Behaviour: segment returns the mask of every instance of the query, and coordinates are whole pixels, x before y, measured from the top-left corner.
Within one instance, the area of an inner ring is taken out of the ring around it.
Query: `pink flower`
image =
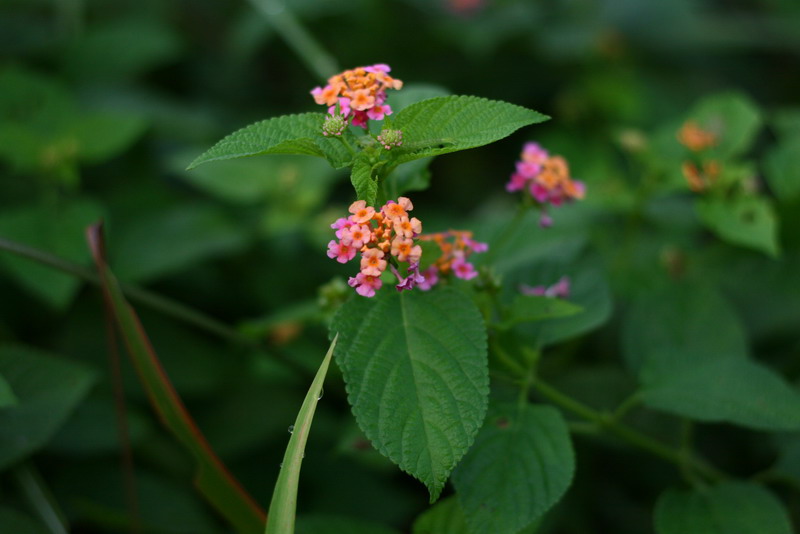
[[[570,280],[568,276],[563,276],[556,283],[548,287],[543,285],[532,287],[525,285],[521,285],[519,289],[522,294],[530,296],[543,296],[551,298],[567,298],[570,293]]]
[[[379,277],[375,277],[367,275],[360,271],[355,277],[350,277],[347,284],[355,288],[357,293],[365,297],[370,297],[374,296],[376,292],[382,286],[382,282]]]
[[[519,191],[525,188],[529,178],[518,173],[513,173],[509,181],[506,185],[506,191],[511,192]]]
[[[334,223],[329,226],[332,228],[338,230],[349,226],[353,224],[349,219],[345,218],[338,218]]]
[[[379,277],[386,268],[387,262],[382,259],[385,254],[380,249],[372,248],[362,252],[361,266],[361,272],[365,275],[375,277]]]
[[[403,278],[393,266],[391,266],[392,273],[398,278],[399,283],[395,286],[398,291],[410,290],[419,285],[425,283],[425,277],[419,273],[419,262],[411,262],[407,271],[407,277]]]
[[[383,105],[379,104],[374,106],[370,109],[366,111],[367,117],[372,120],[382,120],[386,116],[392,114],[392,108],[388,105]]]
[[[541,165],[545,161],[547,160],[549,156],[548,152],[535,142],[528,142],[523,146],[522,159],[525,161]]]
[[[423,281],[416,284],[420,290],[427,291],[431,289],[438,283],[439,279],[438,275],[439,271],[435,265],[432,265],[422,273],[423,277]]]
[[[456,277],[460,278],[464,280],[469,280],[477,276],[478,274],[473,265],[462,258],[464,257],[458,257],[452,261],[451,267]]]
[[[340,263],[346,263],[354,258],[357,250],[353,247],[342,244],[334,240],[331,240],[328,245],[328,250],[327,254],[330,258],[335,259]]]
[[[368,225],[354,224],[348,227],[343,228],[337,232],[337,237],[340,237],[343,244],[359,249],[372,240],[373,238],[372,231]],[[338,235],[340,231],[342,235]]]
[[[352,203],[348,211],[352,214],[349,218],[351,222],[362,224],[370,220],[374,216],[375,212],[374,208],[366,205],[366,201],[360,200]]]

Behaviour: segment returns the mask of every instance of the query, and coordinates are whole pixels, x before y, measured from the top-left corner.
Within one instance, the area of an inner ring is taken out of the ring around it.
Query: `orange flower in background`
[[[677,135],[678,141],[692,151],[700,151],[716,145],[718,141],[717,137],[712,131],[703,130],[694,120],[689,120],[682,125]]]

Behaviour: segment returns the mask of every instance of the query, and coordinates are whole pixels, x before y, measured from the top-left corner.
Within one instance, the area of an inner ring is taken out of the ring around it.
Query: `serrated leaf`
[[[730,243],[744,246],[761,251],[774,257],[779,255],[778,230],[778,221],[770,203],[766,198],[751,196],[742,196],[730,199],[726,199],[714,197],[698,199],[696,206],[698,214],[705,225],[722,239]]]
[[[28,347],[4,345],[0,349],[0,372],[6,379],[18,398],[17,404],[0,409],[0,470],[22,459],[45,445],[52,437],[89,390],[94,378],[91,371],[82,365]]]
[[[434,97],[411,105],[399,112],[393,120],[393,127],[403,131],[403,145],[393,150],[395,164],[425,157],[434,156],[485,145],[506,137],[521,127],[545,121],[548,117],[532,110],[509,103],[471,96],[461,96]]]
[[[567,300],[542,296],[536,296],[518,295],[512,303],[509,309],[507,318],[498,326],[504,329],[509,328],[519,323],[540,321],[547,319],[552,319],[570,316],[582,312],[583,308]]]
[[[700,286],[674,286],[639,299],[628,312],[623,329],[625,356],[630,367],[638,373],[641,384],[640,394],[644,403],[652,408],[703,421],[725,421],[756,429],[771,430],[788,430],[800,428],[800,394],[769,368],[748,359],[746,340],[740,323],[728,305],[711,289]]]
[[[376,201],[378,186],[377,178],[374,175],[374,167],[366,157],[357,157],[354,163],[351,174],[351,182],[356,192],[357,200],[364,200],[368,206],[374,206]]]
[[[340,140],[324,137],[321,130],[326,115],[319,113],[304,113],[306,114],[287,115],[261,121],[250,125],[230,134],[218,142],[214,146],[194,160],[187,169],[191,169],[206,162],[269,154],[289,154],[308,155],[326,158],[336,168],[345,167],[353,157]],[[343,135],[353,137],[347,129]]]
[[[702,128],[715,134],[719,143],[710,149],[720,158],[729,158],[744,152],[749,148],[762,124],[761,114],[758,108],[747,96],[737,93],[724,93],[708,97],[699,103],[689,117],[696,121]]]
[[[543,406],[503,404],[491,407],[485,424],[479,433],[473,446],[452,474],[457,496],[472,533],[515,534],[536,521],[562,497],[571,483],[574,475],[574,455],[568,429],[560,412],[553,407]]]
[[[384,291],[372,299],[354,298],[342,306],[333,321],[332,330],[340,335],[335,356],[345,380],[349,400],[358,423],[375,448],[428,487],[432,503],[438,497],[451,471],[469,448],[482,423],[486,411],[488,392],[488,367],[486,331],[481,315],[472,301],[454,288],[443,288],[429,293]]]
[[[800,198],[800,134],[782,143],[768,153],[764,163],[765,167],[764,171],[770,187],[781,202],[791,202]]]
[[[788,515],[780,502],[770,493],[756,484],[740,482],[728,482],[712,488],[687,491],[669,490],[659,497],[655,511],[655,531],[660,534],[792,534],[792,529]]]
[[[101,207],[89,199],[74,199],[51,206],[43,204],[9,209],[0,214],[0,236],[51,253],[64,259],[79,263],[88,263],[90,256],[83,240],[83,228],[102,217],[103,211]],[[0,254],[0,265],[27,289],[55,309],[62,309],[68,305],[80,286],[80,280],[71,275],[59,272],[50,267],[36,264],[30,260],[6,254]]]

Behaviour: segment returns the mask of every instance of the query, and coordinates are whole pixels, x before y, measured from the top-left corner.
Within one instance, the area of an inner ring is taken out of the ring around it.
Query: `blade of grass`
[[[270,505],[265,534],[294,534],[294,529],[299,475],[306,445],[316,407],[321,395],[323,384],[336,343],[338,335],[334,338],[312,383],[301,407],[293,427]]]
[[[113,313],[118,329],[150,400],[163,423],[194,457],[196,463],[195,484],[203,496],[241,533],[247,534],[261,532],[265,519],[264,512],[230,473],[213,451],[194,421],[189,414],[165,372],[135,312],[126,300],[118,282],[106,264],[102,235],[102,224],[98,223],[87,228],[87,237],[99,274],[104,297]]]

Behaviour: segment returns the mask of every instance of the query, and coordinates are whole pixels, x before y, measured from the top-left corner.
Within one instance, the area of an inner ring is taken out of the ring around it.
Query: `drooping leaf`
[[[356,192],[357,200],[364,200],[368,206],[374,206],[376,201],[378,186],[377,178],[374,174],[374,168],[366,157],[359,157],[355,159],[351,174],[351,182]]]
[[[756,105],[745,95],[737,93],[722,93],[706,98],[697,105],[690,115],[704,130],[709,131],[717,136],[718,142],[712,149],[715,155],[724,159],[743,153],[749,148],[762,124],[762,120],[760,112]]]
[[[101,207],[89,199],[76,199],[53,206],[43,204],[6,210],[0,214],[0,236],[56,255],[67,260],[79,263],[88,263],[90,256],[83,242],[83,230],[85,226],[101,217],[103,212]],[[36,264],[29,260],[8,254],[0,254],[0,265],[27,289],[55,309],[62,309],[68,305],[80,286],[80,281],[75,277],[45,266]]]
[[[192,162],[187,168],[191,169],[206,162],[269,154],[291,154],[308,155],[326,158],[336,169],[346,166],[353,157],[339,140],[323,137],[321,129],[326,115],[319,113],[304,113],[306,114],[287,115],[261,121],[250,125],[228,135]],[[347,129],[343,135],[352,138],[352,134]]]
[[[696,205],[698,214],[705,225],[722,239],[730,243],[744,246],[761,251],[773,257],[778,256],[780,252],[778,240],[778,221],[770,202],[765,198],[753,196],[740,196],[732,199],[725,199],[714,197],[699,199]]]
[[[792,528],[786,511],[780,502],[770,493],[756,484],[740,482],[727,482],[709,489],[684,491],[668,490],[659,497],[655,512],[655,531],[660,534],[792,534]]]
[[[479,433],[473,446],[453,473],[453,483],[467,522],[472,533],[491,532],[495,534],[515,534],[536,521],[562,497],[572,482],[574,471],[574,455],[566,423],[558,410],[549,406],[517,405],[510,404],[491,407],[485,424]]]
[[[334,349],[336,345],[337,337],[334,338],[326,354],[307,393],[291,431],[291,436],[288,443],[273,494],[268,515],[265,534],[293,534],[295,527],[295,518],[300,471],[305,453],[305,449],[317,404],[320,398],[324,381]]]
[[[403,146],[394,149],[393,152],[396,163],[458,151],[485,145],[506,137],[521,127],[545,121],[548,117],[532,110],[509,103],[464,95],[439,97],[421,101],[411,105],[399,112],[393,120],[393,127],[403,131]]]
[[[640,395],[644,403],[653,408],[703,421],[725,421],[756,429],[773,430],[788,430],[800,428],[800,393],[787,384],[778,374],[761,364],[750,360],[743,330],[733,311],[717,293],[708,287],[682,285],[667,288],[641,298],[633,305],[626,318],[623,331],[625,356],[630,367],[638,374],[641,385]]]
[[[555,298],[551,298],[544,296],[535,296],[519,295],[513,301],[509,309],[507,317],[500,326],[503,328],[509,328],[519,323],[540,321],[540,320],[557,318],[570,316],[583,311],[581,307],[566,300]]]
[[[17,404],[0,409],[0,471],[45,446],[87,393],[93,381],[93,373],[82,365],[34,349],[21,346],[5,345],[0,348],[0,374],[5,378],[17,397]]]
[[[479,312],[471,300],[456,290],[445,288],[427,293],[384,291],[372,299],[354,298],[341,308],[334,319],[332,329],[340,335],[335,355],[345,379],[349,400],[359,425],[378,450],[428,487],[432,502],[438,497],[450,473],[471,445],[485,415],[488,392],[488,368],[486,330]]]
[[[775,194],[781,202],[791,202],[800,197],[800,134],[780,144],[768,153],[765,162],[765,174],[769,184]]]
[[[113,312],[113,317],[141,381],[149,396],[151,403],[165,425],[192,455],[196,463],[195,484],[208,501],[241,533],[262,533],[265,514],[233,477],[212,450],[207,441],[189,414],[165,372],[136,314],[125,298],[115,277],[108,267],[105,259],[101,225],[93,225],[87,231],[87,238],[101,279],[101,283],[108,308]]]

